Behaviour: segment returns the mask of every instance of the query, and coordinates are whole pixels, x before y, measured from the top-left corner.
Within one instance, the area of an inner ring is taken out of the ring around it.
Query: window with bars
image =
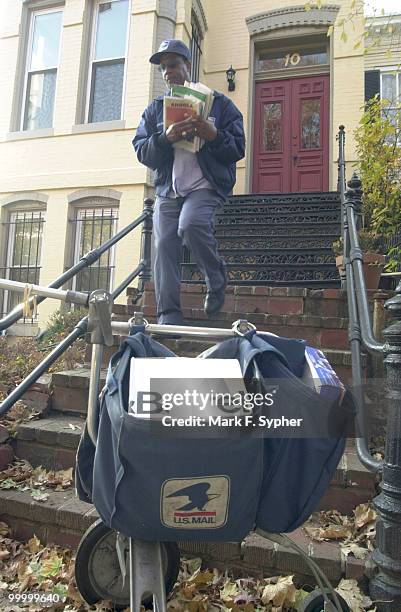
[[[60,47],[63,11],[59,8],[57,9],[36,11],[31,14],[24,84],[23,109],[21,120],[21,130],[27,130],[50,128],[53,124],[53,115]]]
[[[5,266],[0,272],[0,276],[16,281],[32,284],[38,284],[40,279],[42,241],[43,229],[45,218],[43,211],[20,211],[11,213],[6,224],[7,244]],[[0,301],[4,315],[8,313],[23,300],[21,292],[3,291],[0,295]],[[34,319],[24,319],[26,323]]]
[[[85,254],[93,249],[98,247],[115,234],[117,229],[118,213],[118,208],[107,207],[109,208],[98,208],[76,209],[73,225],[74,246],[73,255],[73,264],[76,264]],[[92,291],[98,289],[112,290],[114,280],[115,258],[115,248],[113,247],[103,254],[97,262],[81,271],[73,280],[72,289],[79,291]]]
[[[192,27],[191,42],[190,47],[192,59],[191,81],[195,82],[199,81],[200,67],[200,63],[202,52],[202,32],[198,22],[198,20],[194,12],[192,12],[191,27]]]
[[[129,14],[129,0],[96,0],[96,6],[93,25],[89,73],[87,111],[87,123],[122,119],[122,108],[126,61]]]

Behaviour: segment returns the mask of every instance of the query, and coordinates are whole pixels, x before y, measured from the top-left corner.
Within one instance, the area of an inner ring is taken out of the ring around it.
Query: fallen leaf
[[[341,525],[331,525],[327,527],[319,527],[315,528],[307,525],[303,528],[309,536],[316,541],[320,541],[338,539],[346,538],[352,536],[352,531],[349,527]]]
[[[261,599],[263,603],[267,604],[271,603],[275,606],[283,607],[285,605],[292,605],[295,601],[296,593],[296,589],[293,583],[293,576],[288,576],[282,577],[281,575],[278,579],[276,584],[269,584],[264,587]]]
[[[224,584],[222,589],[220,591],[220,599],[225,602],[234,601],[235,597],[237,597],[241,592],[237,585],[229,580],[227,580]]]
[[[369,597],[365,596],[361,591],[358,585],[356,580],[346,579],[342,579],[339,584],[336,590],[344,599],[352,611],[353,612],[363,612],[367,609],[371,607],[372,603]]]
[[[8,534],[10,531],[10,530],[9,526],[5,523],[0,521],[0,536],[4,536]]]
[[[37,501],[42,502],[40,501],[45,501],[48,499],[49,495],[48,493],[44,492],[41,491],[37,489],[33,489],[31,492],[31,496]]]
[[[6,550],[0,550],[0,560],[2,560],[8,558],[10,556],[10,552]]]
[[[30,553],[36,553],[42,550],[43,546],[42,546],[40,541],[35,534],[27,543],[27,546]]]
[[[377,519],[377,514],[373,508],[370,504],[361,504],[356,507],[354,511],[355,521],[355,525],[357,529],[359,529],[369,523]]]
[[[340,546],[341,554],[344,556],[349,556],[347,555],[352,554],[358,559],[364,559],[369,553],[368,549],[357,545],[356,543],[352,543],[348,544],[341,544]]]
[[[42,562],[41,567],[40,574],[45,577],[52,576],[56,576],[60,571],[62,567],[63,561],[61,557],[60,558],[54,550],[50,557],[46,559]]]

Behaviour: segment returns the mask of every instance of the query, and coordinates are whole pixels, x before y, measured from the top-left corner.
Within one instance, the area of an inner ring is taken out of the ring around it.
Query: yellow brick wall
[[[65,264],[68,206],[68,195],[79,189],[90,188],[112,188],[122,192],[119,213],[119,228],[123,226],[140,213],[146,188],[147,172],[136,160],[131,144],[141,113],[149,102],[152,68],[148,60],[154,48],[159,0],[132,0],[124,105],[125,125],[117,129],[83,133],[74,132],[80,76],[79,69],[84,48],[82,38],[84,28],[85,0],[66,0],[63,20],[62,43],[55,104],[54,137],[14,139],[9,136],[17,61],[22,3],[14,0],[1,0],[0,9],[7,19],[0,19],[0,93],[2,104],[0,119],[0,204],[9,194],[35,190],[48,195],[41,282],[46,283],[62,272]],[[200,79],[227,95],[226,69],[232,64],[236,71],[236,91],[229,94],[243,113],[247,132],[250,109],[249,97],[251,73],[249,69],[250,37],[245,18],[271,9],[304,4],[303,0],[202,0],[208,26],[203,48]],[[354,39],[362,29],[362,22],[356,22],[356,32],[348,27],[349,41],[341,42],[339,31],[334,34],[332,44],[331,89],[331,188],[336,188],[336,169],[337,147],[334,136],[340,123],[345,123],[347,130],[347,159],[355,162],[355,149],[352,133],[357,124],[363,102],[363,83],[364,61],[362,49],[354,49]],[[117,283],[126,276],[138,260],[139,246],[139,231],[136,239],[127,238],[117,251]],[[191,30],[191,0],[177,0],[177,19],[175,35],[188,43]],[[237,193],[244,192],[247,184],[246,159],[238,163]],[[338,0],[340,20],[350,10],[351,0]],[[50,302],[40,308],[40,321],[45,321],[53,308]],[[252,133],[247,133],[248,154],[252,145]]]
[[[365,70],[370,70],[383,67],[396,67],[398,70],[401,63],[401,15],[395,15],[389,21],[389,18],[378,18],[374,20],[372,26],[369,30],[372,33],[367,37],[366,42]]]
[[[250,73],[249,67],[250,37],[245,18],[273,9],[300,5],[304,7],[305,1],[290,0],[272,1],[268,3],[264,0],[218,0],[203,0],[209,28],[205,46],[205,83],[225,93],[227,92],[226,71],[231,63],[236,70],[236,91],[228,94],[243,113],[245,125],[248,129],[248,115],[251,111],[249,99]],[[363,75],[364,69],[363,48],[354,49],[355,42],[363,30],[363,20],[357,18],[346,26],[348,41],[344,43],[341,39],[341,28],[335,29],[332,44],[331,116],[330,121],[332,132],[330,139],[331,147],[330,189],[336,189],[337,179],[337,153],[335,135],[341,122],[347,128],[347,158],[350,166],[356,161],[355,142],[352,134],[358,123],[364,98],[364,88]],[[235,193],[241,193],[245,190],[246,160],[238,163],[238,179]],[[350,14],[352,0],[341,0],[335,3],[340,9],[337,17],[338,21]],[[252,135],[247,132],[247,155],[249,155],[252,144]],[[352,85],[349,79],[352,74]]]
[[[54,117],[54,136],[12,140],[9,135],[14,83],[17,60],[19,26],[21,15],[21,3],[13,0],[3,0],[6,10],[7,18],[0,35],[0,83],[3,111],[0,116],[0,203],[12,194],[35,191],[48,195],[41,264],[42,268],[40,283],[47,284],[64,271],[67,233],[68,195],[82,188],[112,188],[122,192],[119,208],[119,230],[139,215],[142,210],[147,174],[146,169],[137,162],[131,142],[143,111],[149,101],[151,66],[148,61],[152,51],[158,4],[156,0],[133,1],[130,22],[128,57],[128,69],[125,88],[124,110],[125,126],[119,130],[74,133],[73,127],[76,115],[80,59],[83,48],[82,34],[85,0],[66,0],[63,18],[61,53],[58,73]],[[117,248],[115,286],[126,277],[139,260],[140,234],[139,228],[123,240]],[[41,326],[57,307],[56,302],[47,300],[39,307],[39,319]],[[119,301],[125,302],[124,294]]]

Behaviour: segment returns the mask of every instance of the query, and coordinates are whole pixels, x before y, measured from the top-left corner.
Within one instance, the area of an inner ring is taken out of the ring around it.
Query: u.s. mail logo
[[[228,476],[208,476],[199,478],[171,479],[164,482],[161,491],[161,522],[167,527],[190,529],[218,528],[224,526],[227,520],[230,491],[230,480]]]

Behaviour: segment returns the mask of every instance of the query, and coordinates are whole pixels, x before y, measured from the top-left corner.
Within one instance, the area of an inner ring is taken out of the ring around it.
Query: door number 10
[[[290,54],[285,55],[285,67],[288,67],[289,65],[293,66],[297,66],[300,62],[301,61],[301,57],[299,53],[294,53]]]

